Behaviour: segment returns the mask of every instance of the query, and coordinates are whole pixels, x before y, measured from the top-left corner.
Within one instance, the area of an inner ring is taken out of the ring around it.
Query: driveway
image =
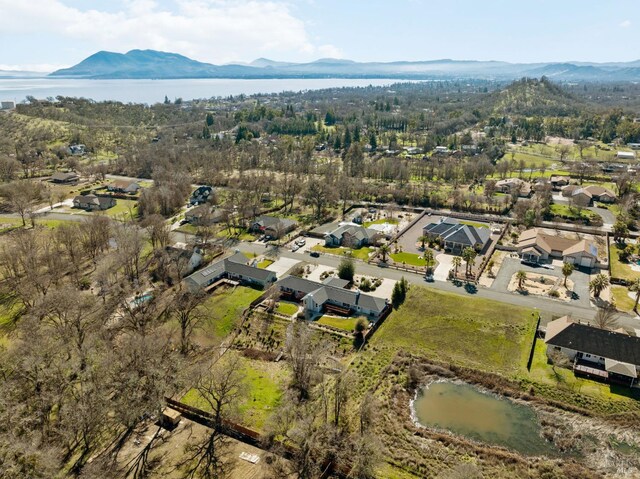
[[[282,278],[290,269],[300,262],[299,260],[295,259],[281,257],[273,263],[264,269],[271,271],[275,273],[278,279]]]
[[[434,271],[434,280],[439,281],[447,281],[449,272],[453,268],[452,261],[455,256],[444,253],[442,253],[436,256],[436,260],[438,261],[438,264]]]
[[[522,264],[519,258],[508,257],[504,259],[500,269],[490,289],[504,292],[508,292],[508,286],[513,276],[517,271],[521,270],[532,273],[542,274],[559,278],[563,278],[561,266],[556,266],[551,270],[545,268],[526,265]],[[570,301],[569,304],[578,304],[585,307],[590,307],[589,294],[589,274],[575,269],[569,279],[574,282],[574,291],[577,295],[577,299]],[[531,296],[539,298],[541,302],[552,298],[545,298],[541,296]],[[510,293],[514,295],[519,293]]]
[[[430,215],[425,215],[407,231],[398,238],[398,243],[402,248],[403,252],[418,254],[422,254],[423,252],[420,248],[420,243],[416,247],[416,243],[419,243],[418,238],[423,235],[423,227],[430,223],[439,221],[441,217],[436,215],[428,216]]]

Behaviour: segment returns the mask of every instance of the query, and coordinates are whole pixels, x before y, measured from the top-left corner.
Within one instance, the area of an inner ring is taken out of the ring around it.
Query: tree
[[[594,317],[595,324],[602,329],[606,329],[613,330],[617,325],[617,316],[615,307],[609,304],[603,307],[599,307]]]
[[[239,362],[238,356],[234,356],[224,355],[215,363],[200,373],[195,388],[198,392],[201,399],[208,405],[208,409],[212,411],[213,423],[202,440],[186,447],[187,457],[184,462],[187,467],[186,477],[193,478],[216,479],[224,477],[229,473],[231,459],[228,453],[230,439],[224,433],[223,419],[228,418],[234,414],[245,393],[244,377]]]
[[[589,290],[593,293],[595,298],[599,298],[602,291],[608,287],[610,283],[609,281],[609,277],[603,273],[599,273],[589,284]]]
[[[396,282],[392,291],[392,295],[391,302],[394,309],[398,309],[403,302],[405,301],[408,288],[408,284],[406,279],[403,276],[400,281]]]
[[[488,273],[489,277],[493,277],[493,269],[495,265],[495,263],[493,259],[490,259],[488,263],[487,264]]]
[[[389,245],[385,243],[386,244],[382,244],[378,249],[378,251],[382,256],[382,262],[386,262],[387,258],[386,258],[389,253],[390,253],[391,249]]]
[[[426,243],[429,239],[429,237],[425,235],[421,235],[418,239],[421,243],[421,247],[424,251],[425,248],[425,245]]]
[[[304,322],[294,322],[288,327],[285,345],[285,350],[287,354],[288,363],[292,371],[291,385],[297,392],[298,400],[304,400],[308,399],[312,388],[314,372],[327,347],[325,342],[320,338],[316,338],[312,329]]]
[[[470,247],[466,247],[462,252],[462,257],[466,263],[465,273],[467,277],[471,274],[471,270],[477,256],[477,252],[474,248]]]
[[[315,212],[315,218],[319,220],[322,216],[324,208],[331,202],[332,195],[331,194],[330,187],[327,182],[316,179],[313,179],[308,182],[304,198],[304,203],[307,205],[312,206]]]
[[[613,226],[613,238],[616,243],[620,244],[624,244],[629,236],[629,229],[627,224],[618,217],[617,221]]]
[[[516,274],[516,278],[518,282],[518,289],[523,291],[524,287],[524,283],[527,279],[527,275],[525,271],[523,270],[519,270]]]
[[[427,274],[431,274],[435,261],[433,251],[429,249],[427,250],[426,250],[423,256],[425,261]]]
[[[338,278],[352,282],[355,274],[355,265],[353,259],[349,257],[344,257],[340,262],[338,266]]]
[[[567,278],[573,273],[574,269],[574,265],[571,263],[564,262],[562,268],[562,273],[564,277],[564,286],[566,289],[567,285]]]
[[[636,278],[630,286],[629,285],[629,290],[636,293],[635,298],[635,300],[633,309],[637,314],[637,309],[640,298],[640,278]]]
[[[25,216],[31,217],[32,225],[34,221],[33,212],[34,207],[40,202],[44,200],[44,187],[41,182],[37,182],[30,180],[25,179],[18,180],[3,186],[0,193],[7,201],[15,212],[20,215],[22,222],[22,226],[26,226]]]
[[[461,265],[462,263],[462,258],[459,256],[454,256],[452,263],[454,267],[454,276],[457,277],[458,269]]]
[[[206,317],[202,305],[207,296],[203,293],[199,292],[193,292],[185,290],[180,290],[174,297],[171,306],[171,313],[177,320],[180,330],[180,353],[186,356],[191,347],[190,339],[193,332]]]

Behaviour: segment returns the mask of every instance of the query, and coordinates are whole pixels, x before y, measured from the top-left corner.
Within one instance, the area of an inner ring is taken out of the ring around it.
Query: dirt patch
[[[568,302],[572,299],[574,284],[569,278],[564,286],[564,278],[535,273],[526,272],[526,279],[520,284],[517,273],[512,276],[507,289],[511,292],[520,292],[524,294],[530,295],[550,297]]]
[[[483,273],[479,280],[480,285],[488,288],[491,287],[498,271],[500,270],[503,261],[509,254],[509,252],[503,251],[495,251],[491,258],[493,260],[494,264],[491,270],[487,267]]]

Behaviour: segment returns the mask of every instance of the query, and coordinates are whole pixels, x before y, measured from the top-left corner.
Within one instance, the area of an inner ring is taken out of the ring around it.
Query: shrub
[[[372,290],[374,289],[371,282],[368,278],[363,278],[360,282],[359,289],[365,292],[373,291]]]
[[[558,291],[557,290],[553,290],[549,292],[549,296],[554,298],[558,298],[560,295]]]
[[[338,266],[338,278],[352,282],[355,274],[355,265],[353,259],[345,257],[341,261]]]

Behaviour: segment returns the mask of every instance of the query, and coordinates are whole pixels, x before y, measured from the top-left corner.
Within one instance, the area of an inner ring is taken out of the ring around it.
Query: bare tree
[[[618,317],[615,307],[611,305],[607,305],[603,307],[599,307],[594,317],[595,324],[602,329],[607,329],[611,330],[617,327],[617,323]]]
[[[202,306],[207,297],[203,292],[194,292],[182,290],[177,292],[172,301],[172,314],[178,322],[180,330],[180,351],[182,355],[186,355],[191,348],[190,339],[193,332],[206,317],[205,312]]]
[[[20,215],[22,221],[22,225],[26,227],[26,222],[25,217],[30,216],[33,225],[35,220],[34,211],[35,206],[45,198],[44,193],[44,188],[42,183],[24,179],[13,182],[3,186],[0,193],[7,201],[11,206],[14,211]]]
[[[292,370],[292,387],[297,390],[299,398],[303,400],[308,398],[312,384],[313,375],[326,348],[324,343],[315,337],[313,330],[306,323],[294,322],[288,328],[285,346],[289,364]]]

